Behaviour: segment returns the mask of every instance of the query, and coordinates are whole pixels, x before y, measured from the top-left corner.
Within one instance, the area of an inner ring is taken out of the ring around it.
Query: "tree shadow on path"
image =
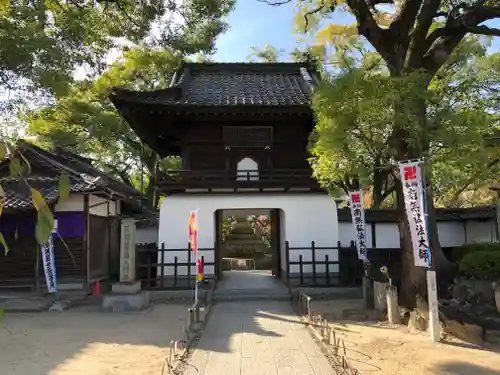
[[[236,347],[241,344],[242,337],[255,336],[261,336],[263,340],[267,338],[275,338],[284,337],[283,333],[290,329],[293,324],[300,324],[289,303],[284,301],[279,302],[275,301],[247,301],[245,302],[225,302],[217,303],[213,308],[209,322],[199,342],[196,347],[197,350],[226,353],[236,350]]]
[[[479,366],[474,364],[463,362],[446,362],[448,363],[441,364],[436,368],[434,373],[437,375],[500,375],[500,369],[494,370]]]

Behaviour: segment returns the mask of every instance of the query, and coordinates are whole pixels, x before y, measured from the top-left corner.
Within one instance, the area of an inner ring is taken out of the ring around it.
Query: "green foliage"
[[[500,280],[500,252],[496,251],[479,251],[477,252],[472,252],[465,255],[461,260],[459,264],[459,270],[462,277],[480,280],[496,281]]]
[[[118,87],[136,90],[150,90],[161,89],[169,86],[173,71],[177,69],[187,55],[207,56],[214,52],[215,38],[226,29],[225,17],[234,6],[234,0],[188,0],[180,2],[156,0],[143,7],[137,2],[128,0],[110,1],[99,2],[112,14],[107,14],[101,6],[97,6],[99,13],[93,13],[95,20],[90,29],[99,35],[122,37],[121,33],[126,32],[125,42],[116,49],[123,52],[119,58],[108,67],[100,65],[91,79],[71,82],[67,90],[54,101],[42,107],[23,111],[22,120],[27,123],[29,133],[36,136],[40,145],[48,147],[54,144],[95,160],[96,166],[119,177],[126,183],[136,187],[142,180],[147,183],[146,194],[154,200],[154,183],[164,167],[181,165],[177,158],[167,161],[161,160],[156,153],[142,144],[136,135],[118,113],[108,97],[114,87]],[[78,29],[84,33],[92,22],[88,20]],[[86,35],[92,41],[98,36]],[[99,22],[107,22],[101,28]],[[144,165],[145,177],[141,176]],[[92,11],[83,6],[85,12]],[[155,33],[149,33],[154,26]]]
[[[469,243],[471,244],[466,244],[459,247],[453,249],[451,256],[451,260],[458,263],[468,254],[473,254],[479,252],[500,252],[500,244],[496,243]]]
[[[268,44],[266,44],[261,50],[257,47],[253,46],[250,49],[250,53],[246,58],[251,61],[257,60],[258,61],[271,63],[275,63],[279,61],[281,56],[285,53],[284,49],[278,49]]]
[[[37,218],[35,234],[39,244],[43,244],[47,242],[54,226],[54,221],[53,214],[45,199],[40,191],[32,187],[26,179],[31,172],[31,168],[28,162],[20,150],[11,145],[5,145],[5,149],[10,151],[8,155],[4,153],[3,157],[0,161],[8,161],[11,178],[12,177],[16,178],[30,189],[32,203],[37,212]],[[0,184],[0,218],[2,214],[5,197],[5,192]],[[3,235],[0,232],[0,244],[4,249],[6,255],[10,251]],[[61,178],[61,188],[69,190],[69,178],[66,185],[65,178]]]
[[[379,193],[378,205],[390,197],[396,153],[392,148],[395,123],[405,136],[405,141],[420,154],[422,145],[429,141],[430,148],[426,153],[433,168],[434,192],[442,205],[449,205],[452,200],[464,202],[464,195],[457,197],[457,192],[474,191],[495,179],[500,165],[500,149],[496,147],[486,147],[486,140],[497,128],[499,102],[495,98],[495,87],[499,73],[500,54],[485,55],[486,45],[481,44],[477,38],[466,38],[428,87],[421,84],[426,76],[419,71],[400,77],[390,77],[379,56],[375,53],[361,49],[358,45],[337,49],[331,61],[336,61],[337,70],[324,73],[325,80],[316,91],[313,103],[318,125],[311,137],[311,162],[316,177],[324,187],[343,186],[347,176],[358,178],[362,186],[372,187],[374,198]],[[414,104],[420,101],[427,103],[427,116],[424,129],[420,124]]]
[[[183,58],[180,54],[168,49],[151,49],[145,48],[133,48],[124,53],[123,57],[111,65],[101,76],[91,81],[84,81],[72,87],[69,94],[61,98],[52,105],[26,114],[25,118],[30,133],[37,136],[38,141],[48,146],[54,144],[94,159],[96,166],[119,177],[126,183],[137,188],[141,187],[141,171],[143,162],[145,175],[144,180],[147,194],[152,200],[154,192],[154,180],[162,169],[180,167],[180,161],[175,158],[171,160],[160,160],[159,156],[145,145],[144,148],[135,133],[118,113],[108,97],[113,87],[119,87],[138,90],[151,90],[164,88],[169,85],[173,71],[180,66]]]
[[[70,193],[70,182],[68,174],[64,173],[62,173],[60,177],[59,184],[59,196],[61,201],[66,199],[69,197]]]
[[[96,2],[63,2],[56,0],[38,0],[34,1],[19,0],[6,3],[0,9],[0,82],[11,89],[13,84],[20,84],[19,79],[27,79],[38,88],[47,88],[59,94],[64,93],[71,80],[75,66],[82,65],[91,69],[94,73],[102,71],[104,59],[111,49],[124,50],[132,45],[145,44],[152,47],[157,46],[170,47],[182,53],[189,54],[201,51],[208,53],[213,51],[215,37],[228,27],[222,18],[233,8],[234,0],[187,0],[182,2],[158,0],[143,1],[129,0],[104,0]]]
[[[0,244],[4,249],[5,254],[6,256],[9,251],[9,248],[2,233],[0,233]],[[1,213],[0,215],[1,217]]]

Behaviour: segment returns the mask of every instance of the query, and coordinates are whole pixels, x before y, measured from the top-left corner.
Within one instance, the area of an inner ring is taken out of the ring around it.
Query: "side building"
[[[122,218],[133,216],[140,212],[139,203],[140,193],[122,182],[95,168],[89,160],[69,152],[58,149],[49,152],[25,141],[19,141],[18,149],[29,164],[31,172],[26,178],[29,185],[40,192],[53,212],[58,225],[54,243],[57,281],[61,289],[88,289],[94,282],[110,279],[118,279],[120,255],[120,230]],[[0,245],[0,289],[10,289],[44,291],[45,281],[40,248],[35,236],[37,216],[37,211],[33,205],[30,188],[17,178],[11,176],[8,159],[0,163],[0,183],[5,193],[3,204],[3,212],[0,218],[0,231],[6,240],[10,251],[6,254]],[[68,174],[70,184],[70,196],[64,200],[59,200],[59,180],[62,173]]]

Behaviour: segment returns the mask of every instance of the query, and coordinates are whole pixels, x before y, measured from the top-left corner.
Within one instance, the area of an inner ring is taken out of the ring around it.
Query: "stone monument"
[[[113,284],[111,293],[103,295],[103,310],[108,311],[140,311],[149,307],[150,303],[150,296],[148,291],[142,291],[140,280],[136,280],[135,266],[136,254],[136,227],[135,220],[130,218],[124,218],[121,222],[120,257],[120,274],[119,283]]]

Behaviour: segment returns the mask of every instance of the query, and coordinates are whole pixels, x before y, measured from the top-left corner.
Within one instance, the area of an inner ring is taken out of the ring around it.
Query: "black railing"
[[[183,186],[191,188],[205,188],[209,187],[218,188],[247,187],[267,187],[282,186],[318,187],[316,180],[312,176],[312,171],[309,169],[271,169],[269,170],[243,170],[239,171],[233,170],[171,170],[166,172],[166,176],[158,184],[159,189],[165,189]]]
[[[283,279],[290,287],[324,287],[360,285],[364,272],[364,265],[358,258],[356,249],[352,241],[349,246],[342,246],[339,241],[336,247],[318,247],[314,241],[307,247],[291,247],[288,240],[285,244],[285,260],[286,266]],[[137,246],[137,253],[136,274],[144,289],[156,290],[181,289],[193,289],[196,277],[196,272],[192,272],[192,267],[196,268],[196,261],[194,254],[189,245],[183,249],[165,249],[164,243],[159,250],[156,244],[147,244]],[[401,264],[401,250],[397,248],[368,248],[367,253],[370,267],[369,272],[372,279],[381,281],[385,278],[379,270],[383,265],[388,267],[394,285],[399,285]],[[216,264],[212,262],[205,262],[204,253],[211,251],[215,257],[214,248],[203,248],[198,250],[201,255],[202,263],[204,268],[212,266],[214,271],[209,275],[205,275],[205,278],[214,278],[217,273]],[[333,260],[333,253],[320,255],[317,253],[326,250],[337,250],[337,260]],[[167,261],[167,253],[177,252],[178,256],[170,257],[171,261]],[[297,250],[306,253],[296,255]],[[450,248],[444,248],[445,253]],[[336,264],[339,270],[334,270]],[[181,262],[181,258],[187,260]]]
[[[307,247],[291,247],[286,243],[287,248],[286,257],[287,266],[286,273],[287,282],[291,286],[315,287],[328,286],[339,286],[360,285],[364,274],[364,264],[358,258],[357,251],[353,240],[348,246],[342,246],[339,241],[336,247],[316,247],[314,241]],[[367,251],[370,278],[377,281],[386,281],[386,276],[382,274],[380,270],[382,266],[387,266],[390,276],[394,285],[399,286],[401,278],[401,252],[400,248],[368,248]],[[324,259],[317,256],[317,250],[329,250],[327,249],[338,250],[338,261],[329,260],[329,256],[325,255]],[[290,261],[290,255],[295,250],[310,250],[310,261],[304,261],[304,256],[300,254],[297,261]],[[331,265],[338,264],[339,272],[332,272]],[[298,272],[291,272],[291,265],[298,265]],[[443,252],[447,254],[451,252],[453,248],[443,248]],[[324,268],[324,272],[318,272],[318,266]],[[310,270],[310,272],[304,272],[306,265]]]
[[[137,261],[136,266],[137,276],[140,281],[144,289],[155,289],[159,290],[178,289],[190,289],[194,286],[197,274],[196,270],[196,261],[193,251],[189,246],[183,249],[166,249],[163,243],[160,249],[149,246],[137,246]],[[208,266],[215,266],[214,262],[206,262],[203,253],[215,250],[211,248],[202,248],[198,250],[201,256],[201,261],[204,269]],[[171,253],[183,254],[182,257],[178,255],[174,256],[171,261],[167,261],[167,253]],[[204,278],[212,278],[214,275],[209,275]],[[181,262],[179,258],[186,259],[186,261]],[[195,272],[192,272],[192,267],[195,267]]]
[[[339,242],[336,247],[324,247],[316,246],[315,241],[312,241],[310,246],[304,247],[291,247],[287,240],[285,249],[286,259],[286,269],[285,271],[287,284],[293,287],[308,287],[306,286],[317,287],[355,285],[359,284],[360,279],[360,275],[357,270],[359,262],[354,248],[348,247],[341,247]],[[337,251],[337,260],[333,260],[332,254],[325,254],[319,257],[316,251],[333,250]],[[305,254],[299,254],[297,259],[297,255],[292,254],[296,251],[310,251],[310,260],[304,260]],[[292,257],[297,260],[290,260]],[[337,270],[334,269],[337,265]]]

